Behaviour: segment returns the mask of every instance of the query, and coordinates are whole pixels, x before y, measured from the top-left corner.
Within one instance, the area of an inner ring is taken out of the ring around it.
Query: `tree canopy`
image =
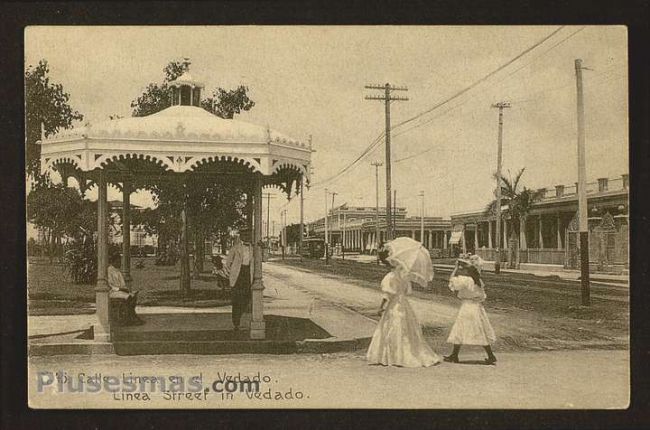
[[[70,95],[63,88],[61,84],[52,82],[49,76],[49,67],[47,61],[43,59],[35,66],[30,65],[25,72],[25,99],[26,155],[25,159],[27,174],[34,178],[39,177],[40,163],[40,146],[35,143],[41,139],[41,123],[46,137],[56,133],[61,129],[67,129],[72,127],[74,121],[79,121],[83,120],[83,115],[72,108],[69,103]]]
[[[150,233],[158,233],[160,239],[179,238],[182,224],[179,220],[181,211],[185,209],[189,233],[194,239],[197,254],[202,255],[204,238],[214,234],[222,235],[231,228],[241,228],[246,222],[246,206],[245,189],[240,185],[227,180],[219,181],[199,175],[190,175],[185,180],[159,183],[149,188],[154,197],[157,208],[142,213],[141,220]],[[159,83],[149,83],[144,92],[131,103],[133,116],[147,116],[171,106],[171,93],[169,83],[176,79],[189,69],[189,61],[171,61],[163,70],[163,80]],[[241,85],[233,90],[216,87],[211,96],[201,100],[200,104],[202,108],[224,119],[231,119],[237,114],[251,109],[256,103],[248,97],[248,87]],[[202,259],[195,259],[195,276],[202,270]],[[182,258],[182,272],[185,263]],[[182,289],[186,284],[181,280]],[[180,247],[185,248],[184,242]]]
[[[162,83],[150,83],[139,97],[131,102],[131,106],[133,109],[133,116],[146,116],[160,111],[171,106],[171,95],[169,83],[176,79],[189,69],[189,63],[186,61],[171,61],[163,70],[164,77]],[[211,97],[204,98],[201,102],[201,107],[221,118],[228,119],[232,119],[237,114],[251,109],[256,104],[248,97],[248,87],[241,85],[234,89],[228,90],[218,87],[214,89]]]
[[[513,177],[508,178],[504,176],[501,177],[501,192],[502,196],[501,201],[502,206],[508,205],[507,210],[514,227],[512,233],[519,233],[519,220],[527,216],[535,202],[541,199],[543,194],[542,190],[533,190],[526,187],[521,188],[519,187],[525,168],[523,168]],[[496,213],[497,203],[496,199],[488,204],[485,209],[485,215],[492,215]]]

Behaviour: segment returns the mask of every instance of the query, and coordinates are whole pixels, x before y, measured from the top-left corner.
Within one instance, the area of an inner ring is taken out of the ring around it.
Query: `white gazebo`
[[[76,178],[83,192],[93,184],[98,186],[98,273],[96,287],[96,310],[98,321],[94,328],[95,340],[111,341],[111,314],[107,276],[108,254],[107,207],[107,184],[114,184],[123,194],[122,232],[123,231],[122,271],[127,282],[131,282],[130,269],[130,226],[129,209],[130,194],[138,189],[166,180],[184,181],[193,175],[203,175],[218,181],[238,182],[248,190],[249,215],[254,247],[253,263],[252,308],[250,326],[250,339],[265,339],[262,294],[264,288],[262,276],[262,188],[266,186],[280,187],[290,198],[292,193],[302,192],[303,182],[308,181],[311,146],[265,127],[238,120],[220,118],[200,107],[202,83],[195,81],[187,72],[170,84],[172,106],[149,116],[118,119],[63,131],[41,141],[41,171],[59,171],[65,183],[70,176]]]

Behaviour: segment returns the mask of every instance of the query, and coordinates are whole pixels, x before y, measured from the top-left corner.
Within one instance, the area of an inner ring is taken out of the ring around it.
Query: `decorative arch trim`
[[[51,170],[55,169],[55,165],[68,163],[74,166],[78,170],[82,171],[82,158],[78,155],[63,155],[57,157],[49,158],[45,159],[45,162],[42,167],[41,173],[45,173],[47,170]]]
[[[229,162],[235,164],[242,165],[252,172],[261,173],[262,171],[260,163],[253,159],[242,157],[222,155],[214,155],[212,156],[205,156],[193,157],[186,161],[186,166],[185,171],[194,170],[199,167],[214,162]]]
[[[99,168],[103,169],[112,161],[117,161],[133,159],[148,161],[152,162],[160,167],[164,168],[166,170],[174,170],[173,166],[166,160],[164,158],[146,154],[142,154],[131,152],[126,152],[122,153],[115,153],[102,155],[94,161],[94,168]]]
[[[307,176],[307,170],[304,165],[290,160],[278,160],[273,166],[270,175],[274,174],[284,169],[288,169],[297,171],[303,175]]]

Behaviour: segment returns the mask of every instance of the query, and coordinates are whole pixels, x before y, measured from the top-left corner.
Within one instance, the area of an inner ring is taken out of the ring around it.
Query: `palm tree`
[[[526,168],[523,168],[512,178],[501,177],[501,206],[507,206],[506,210],[512,226],[510,230],[510,234],[508,248],[508,260],[510,268],[519,268],[519,244],[518,237],[533,204],[538,201],[543,197],[544,191],[528,189],[524,186],[520,191],[519,188],[520,180]],[[484,211],[484,216],[490,216],[496,214],[497,201],[495,199],[488,204]]]

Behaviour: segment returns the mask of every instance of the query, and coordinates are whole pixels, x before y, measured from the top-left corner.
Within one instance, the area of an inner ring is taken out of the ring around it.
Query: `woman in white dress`
[[[458,298],[462,300],[461,306],[446,342],[454,344],[453,353],[443,359],[448,362],[458,363],[458,355],[460,351],[461,345],[479,345],[483,346],[488,356],[484,363],[489,364],[496,364],[497,359],[493,353],[490,345],[497,340],[482,303],[486,298],[483,281],[480,276],[480,259],[473,255],[469,261],[462,259],[458,260],[449,280],[449,288],[457,293]]]
[[[388,251],[381,251],[379,255],[384,263],[392,266],[392,270],[382,279],[381,286],[383,297],[379,312],[381,318],[375,331],[367,353],[368,364],[376,364],[406,367],[425,367],[440,363],[442,359],[429,346],[424,339],[421,328],[416,316],[407,299],[406,295],[411,293],[411,282],[406,279],[406,274],[403,269],[386,261]]]

